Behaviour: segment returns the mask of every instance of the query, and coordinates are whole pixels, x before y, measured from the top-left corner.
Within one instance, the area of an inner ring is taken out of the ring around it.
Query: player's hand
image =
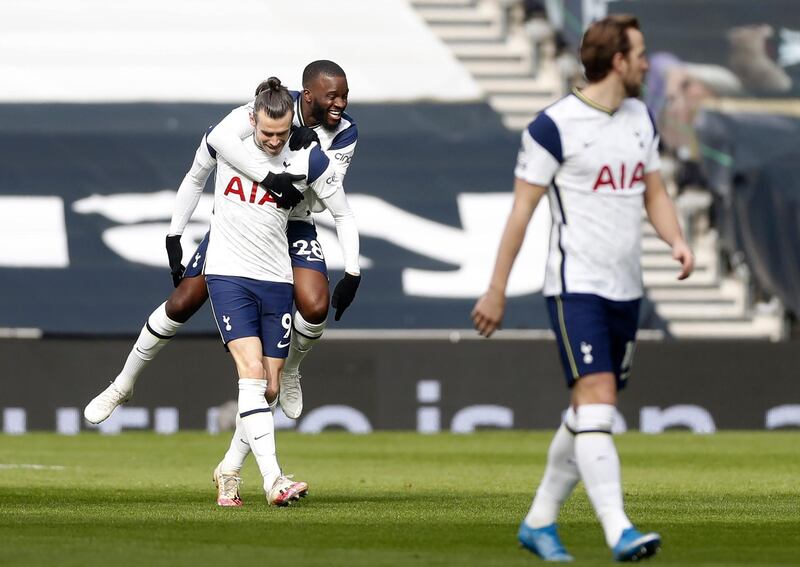
[[[178,235],[166,235],[166,247],[170,269],[174,287],[177,288],[183,277],[186,268],[181,263],[183,254],[180,240],[182,236]]]
[[[300,174],[291,174],[286,172],[278,174],[270,172],[267,176],[261,183],[275,201],[279,208],[290,209],[297,205],[303,198],[303,194],[298,189],[294,187],[293,182],[303,180],[307,176]]]
[[[471,313],[471,316],[475,327],[481,335],[488,338],[500,327],[504,313],[505,305],[505,295],[489,291],[479,299]]]
[[[680,262],[681,266],[681,271],[677,279],[679,280],[683,280],[689,277],[694,268],[694,256],[691,250],[684,240],[680,239],[672,245],[672,255],[674,259]]]
[[[291,151],[297,151],[302,148],[304,149],[309,147],[314,142],[319,143],[318,135],[314,129],[304,126],[294,127],[293,126],[291,135],[289,139],[289,147]]]
[[[335,315],[335,321],[339,321],[342,315],[352,302],[355,296],[362,276],[345,273],[343,278],[337,284],[332,295],[331,305],[336,310]]]

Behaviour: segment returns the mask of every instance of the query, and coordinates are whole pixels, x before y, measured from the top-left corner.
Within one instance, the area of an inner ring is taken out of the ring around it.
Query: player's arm
[[[503,233],[488,290],[477,302],[471,314],[475,326],[481,335],[489,337],[499,328],[504,314],[506,289],[512,268],[523,243],[528,225],[541,198],[547,192],[545,187],[532,184],[520,178],[515,178],[513,206]]]
[[[694,267],[694,256],[689,246],[686,242],[679,224],[674,205],[666,190],[659,171],[652,171],[645,174],[645,186],[644,201],[647,214],[650,221],[660,238],[671,246],[673,258],[681,263],[681,271],[677,279],[682,280],[689,277]]]
[[[343,187],[344,185],[344,180],[350,165],[353,160],[357,143],[358,131],[354,122],[350,127],[342,131],[333,139],[329,148],[323,151],[330,161],[336,172]],[[325,205],[318,199],[310,198],[309,208],[312,212],[319,213],[325,210]]]
[[[489,337],[500,327],[505,310],[505,293],[513,264],[523,243],[527,228],[536,207],[552,181],[564,160],[559,129],[551,117],[545,112],[541,112],[533,122],[522,132],[520,148],[515,169],[514,202],[502,236],[488,291],[477,302],[471,314],[474,325],[481,335]]]
[[[197,150],[191,167],[178,188],[169,230],[166,239],[166,246],[173,283],[176,288],[182,277],[185,269],[182,263],[182,248],[180,239],[199,202],[208,177],[216,165],[216,160],[211,154],[207,145],[206,137],[204,136]]]
[[[302,198],[302,194],[293,186],[293,182],[298,181],[299,177],[286,173],[275,174],[270,172],[267,166],[259,163],[254,156],[250,154],[245,145],[245,141],[253,134],[254,128],[250,119],[251,107],[247,104],[234,109],[218,124],[207,134],[208,145],[216,152],[223,156],[228,163],[251,179],[260,180],[260,184],[271,194],[279,207],[289,209],[296,205]]]
[[[359,261],[360,240],[354,214],[347,199],[337,170],[324,153],[312,150],[310,157],[309,180],[309,185],[316,196],[330,212],[334,219],[338,239],[343,252],[345,267],[344,277],[337,284],[332,295],[332,305],[336,311],[335,320],[339,320],[346,309],[352,303],[361,280]],[[314,172],[326,164],[325,170],[320,174]]]
[[[343,180],[354,158],[357,141],[355,141],[345,146],[334,146],[325,152],[335,167],[337,172]]]
[[[264,179],[269,173],[268,167],[258,163],[255,157],[250,154],[245,145],[245,141],[253,134],[254,129],[250,121],[250,110],[247,104],[234,109],[210,131],[207,137],[209,145],[220,154],[235,168],[251,179]]]
[[[338,239],[342,248],[345,264],[345,272],[355,276],[360,275],[359,258],[360,241],[354,215],[347,199],[336,167],[316,146],[311,153],[308,179],[310,187],[316,196],[330,212],[334,218]]]

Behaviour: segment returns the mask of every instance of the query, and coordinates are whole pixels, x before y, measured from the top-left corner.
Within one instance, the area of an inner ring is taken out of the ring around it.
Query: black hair
[[[303,88],[309,88],[311,82],[321,75],[325,75],[333,77],[347,77],[344,71],[339,65],[332,61],[328,60],[317,60],[308,64],[303,71],[302,80]]]

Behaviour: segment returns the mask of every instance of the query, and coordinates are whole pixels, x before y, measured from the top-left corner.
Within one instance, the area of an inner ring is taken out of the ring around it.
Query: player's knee
[[[328,305],[329,301],[327,291],[320,293],[305,294],[301,297],[296,297],[296,305],[299,312],[306,321],[313,324],[320,324],[326,320],[328,313]]]
[[[189,282],[189,280],[183,280],[179,286],[173,292],[168,299],[165,307],[167,315],[170,319],[180,323],[184,323],[196,313],[204,303],[208,297],[206,288],[203,281],[201,285],[196,282]],[[203,278],[191,278],[194,280]],[[183,282],[187,282],[185,286]]]
[[[180,323],[184,323],[196,312],[199,307],[194,307],[190,297],[180,296],[178,297],[170,297],[167,302],[165,307],[168,318]]]
[[[237,364],[240,376],[251,378],[260,378],[265,376],[263,364],[259,358],[255,357],[242,360]]]
[[[304,310],[300,309],[300,313],[307,322],[314,324],[321,324],[326,320],[328,312],[328,305],[327,302],[315,305],[312,307]]]

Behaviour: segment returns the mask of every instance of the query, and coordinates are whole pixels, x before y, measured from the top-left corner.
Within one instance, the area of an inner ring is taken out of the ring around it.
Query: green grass
[[[227,437],[188,432],[166,437],[141,432],[106,438],[89,432],[72,438],[40,433],[18,437],[0,436],[0,464],[58,465],[65,468],[38,470],[0,467],[0,565],[104,565],[232,565],[254,560],[263,565],[374,566],[390,565],[505,566],[538,564],[538,559],[517,547],[514,535],[542,472],[550,433],[488,432],[465,436],[381,433],[362,436],[334,433],[311,436],[279,432],[279,452],[284,470],[310,482],[310,496],[294,507],[281,509],[266,507],[256,466],[250,461],[244,471],[243,509],[217,509],[210,473],[227,447]],[[615,438],[622,460],[627,511],[640,528],[662,533],[664,548],[651,565],[799,565],[800,553],[800,434],[791,432],[696,435],[677,433],[654,436],[627,434]],[[580,487],[564,508],[560,521],[562,538],[579,565],[610,565],[610,556],[584,491]]]

